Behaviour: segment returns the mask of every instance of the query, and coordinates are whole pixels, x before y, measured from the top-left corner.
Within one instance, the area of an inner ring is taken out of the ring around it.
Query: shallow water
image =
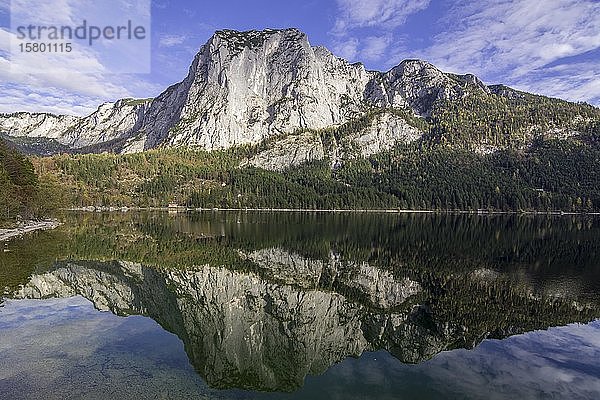
[[[0,287],[6,287],[0,315],[0,398],[474,398],[569,398],[594,399],[600,397],[600,323],[596,319],[600,317],[600,220],[592,217],[573,217],[223,213],[68,214],[62,227],[9,242],[6,253],[0,254]]]

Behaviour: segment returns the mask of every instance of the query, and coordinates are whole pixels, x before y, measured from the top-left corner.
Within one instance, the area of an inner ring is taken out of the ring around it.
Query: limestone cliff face
[[[159,96],[157,104],[153,106],[142,130],[148,133],[149,144],[186,145],[199,146],[205,149],[227,148],[237,144],[256,143],[274,134],[289,133],[298,128],[321,128],[345,122],[362,111],[362,89],[370,77],[361,65],[352,66],[334,57],[325,50],[311,47],[305,34],[293,29],[279,31],[271,30],[256,32],[219,31],[202,48],[194,61],[187,78],[168,93]],[[160,118],[153,118],[156,105],[161,110],[166,104],[175,108],[169,115],[178,115],[178,120],[168,123]]]
[[[317,134],[313,132],[303,132],[303,133],[292,135],[288,135],[269,144],[268,148],[260,152],[248,160],[246,164],[272,171],[282,171],[288,168],[298,166],[304,163],[313,161],[322,160],[330,154],[321,137]]]
[[[383,112],[374,116],[367,126],[350,133],[344,137],[338,140],[333,137],[328,140],[323,137],[319,131],[305,131],[300,133],[287,135],[271,141],[266,148],[248,160],[246,164],[273,171],[282,171],[288,168],[297,166],[307,162],[329,159],[333,168],[348,160],[358,157],[367,157],[393,148],[396,144],[413,142],[422,137],[423,133],[416,128],[408,124],[405,119],[392,113]]]
[[[7,135],[15,137],[43,137],[51,139],[62,139],[63,133],[76,124],[81,119],[74,116],[61,116],[51,114],[21,112],[10,114],[0,114],[0,130]]]
[[[0,114],[0,132],[14,138],[43,138],[52,139],[68,148],[76,150],[88,147],[105,144],[127,138],[140,127],[141,120],[150,101],[142,100],[122,99],[116,102],[103,104],[93,113],[86,117],[81,117],[62,115],[28,113]]]
[[[274,136],[290,135],[300,130],[317,130],[339,126],[360,117],[373,108],[399,108],[419,116],[427,116],[435,99],[459,98],[467,92],[467,87],[490,92],[477,78],[469,75],[457,76],[445,74],[429,63],[417,60],[405,61],[388,72],[367,71],[362,64],[352,64],[335,56],[325,48],[311,46],[306,35],[295,29],[240,32],[226,30],[216,32],[195,57],[186,78],[151,100],[121,100],[103,105],[88,117],[58,116],[43,114],[20,113],[0,115],[0,133],[15,138],[52,138],[68,149],[86,152],[113,151],[125,153],[142,151],[160,146],[193,146],[208,150],[223,149],[242,144],[256,144]],[[397,118],[383,117],[376,120],[364,140],[357,139],[363,155],[377,152],[406,137],[405,123]],[[324,153],[309,142],[308,148],[296,149],[298,154],[285,164],[294,165],[304,159],[321,159]],[[282,169],[275,161],[269,169]],[[410,132],[409,138],[418,137],[418,132]]]
[[[419,60],[405,60],[388,72],[378,74],[376,79],[371,81],[367,88],[367,98],[374,104],[380,107],[409,108],[419,115],[427,116],[436,100],[450,100],[464,97],[471,89],[490,93],[490,91],[478,78],[470,74],[462,75],[445,74],[432,64]]]
[[[313,289],[323,285],[324,281],[341,293],[359,293],[364,301],[370,306],[385,310],[400,307],[412,297],[424,291],[420,284],[408,278],[397,279],[390,272],[372,266],[365,262],[342,260],[339,254],[331,253],[328,260],[315,260],[306,258],[279,248],[269,248],[255,251],[249,254],[239,253],[244,257],[252,261],[267,274],[276,281],[306,289]]]

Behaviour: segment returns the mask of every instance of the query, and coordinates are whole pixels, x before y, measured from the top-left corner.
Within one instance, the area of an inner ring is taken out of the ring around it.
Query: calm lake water
[[[0,399],[136,398],[321,399],[596,399],[600,396],[600,218],[589,216],[492,216],[395,214],[377,215],[347,214],[210,212],[186,214],[148,213],[108,214],[66,214],[62,227],[8,242],[0,256],[0,289],[4,288],[0,308]]]

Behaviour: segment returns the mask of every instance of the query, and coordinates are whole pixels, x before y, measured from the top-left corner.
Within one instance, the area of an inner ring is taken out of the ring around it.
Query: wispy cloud
[[[85,115],[94,111],[100,103],[126,97],[148,97],[148,93],[158,93],[159,88],[136,75],[128,74],[112,74],[110,65],[105,64],[114,60],[120,54],[108,52],[104,55],[102,49],[82,47],[69,53],[31,53],[24,57],[11,56],[10,47],[11,41],[16,42],[16,35],[4,26],[0,31],[0,83],[3,95],[0,101],[0,112],[26,111],[65,114]],[[23,1],[12,2],[11,16],[18,15],[41,24],[52,24],[57,22],[50,17],[60,15],[60,23],[75,26],[82,23],[72,15],[87,15],[75,9],[84,3],[71,0],[58,0],[51,2],[52,9],[47,9],[48,5],[26,8]],[[0,9],[8,12],[8,3],[0,4]],[[139,4],[129,2],[124,7]],[[104,15],[102,20],[109,19],[110,15]]]
[[[355,60],[359,54],[359,47],[360,43],[358,39],[353,37],[341,39],[335,41],[333,50],[337,55],[347,60]]]
[[[564,64],[558,66],[539,69],[524,75],[522,78],[513,80],[513,85],[519,89],[531,92],[553,96],[572,101],[586,101],[592,104],[600,105],[600,63],[596,62],[580,62]]]
[[[77,56],[69,58],[69,63],[64,63],[60,59],[51,57],[45,58],[43,54],[39,54],[38,66],[45,68],[51,66],[51,72],[45,73],[31,73],[31,65],[21,65],[19,61],[11,60],[8,51],[10,41],[13,34],[4,29],[0,28],[0,49],[4,50],[0,54],[0,80],[3,84],[3,95],[0,101],[0,112],[11,112],[23,110],[58,113],[62,113],[66,111],[70,114],[88,113],[93,110],[92,102],[102,99],[115,99],[131,95],[130,91],[121,86],[111,83],[101,74],[85,74],[77,72],[77,65],[97,65],[100,71],[103,67],[92,55],[81,53]]]
[[[332,33],[339,35],[344,35],[350,30],[357,28],[377,26],[387,29],[393,29],[403,24],[408,16],[424,9],[429,5],[430,0],[371,0],[367,1],[361,0],[336,0],[341,13],[336,20]]]
[[[380,36],[368,36],[362,41],[363,47],[361,51],[361,55],[368,61],[375,61],[380,59],[385,56],[387,50],[392,41],[392,36],[388,34]]]
[[[359,59],[369,61],[379,61],[387,54],[389,46],[393,42],[395,29],[404,24],[409,16],[425,9],[429,6],[430,0],[374,0],[370,1],[352,0],[336,0],[338,8],[338,15],[330,32],[333,37],[333,50],[340,56],[349,60]],[[371,33],[365,34],[365,28],[369,28]]]
[[[499,80],[549,95],[578,100],[597,101],[600,94],[597,78],[579,62],[573,62],[570,58],[583,55],[600,47],[600,3],[594,0],[557,0],[549,2],[540,2],[536,0],[515,0],[499,2],[489,0],[469,3],[457,2],[441,22],[443,31],[435,36],[431,46],[415,51],[416,55],[429,60],[443,69],[458,72],[472,72],[486,79]],[[561,63],[569,64],[560,72],[553,67]]]
[[[434,44],[424,52],[435,61],[452,68],[473,69],[477,72],[511,71],[511,76],[520,76],[562,58],[581,54],[600,47],[600,3],[588,0],[557,0],[550,2],[541,2],[534,0],[516,0],[500,2],[488,0],[464,4],[462,2],[453,7],[443,23],[446,29],[435,37]]]
[[[187,39],[187,37],[183,35],[164,35],[160,38],[159,42],[159,46],[164,47],[168,47],[177,46],[183,44]]]

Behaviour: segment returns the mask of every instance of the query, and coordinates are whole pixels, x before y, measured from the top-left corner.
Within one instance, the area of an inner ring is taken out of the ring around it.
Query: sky
[[[296,27],[307,34],[312,45],[323,45],[339,56],[353,62],[361,61],[368,69],[386,71],[407,58],[425,59],[446,72],[477,74],[486,84],[503,83],[518,89],[574,101],[583,101],[600,106],[600,0],[594,0],[337,0],[231,0],[209,1],[177,0],[151,0],[149,67],[147,73],[112,73],[102,58],[92,52],[83,54],[72,63],[61,62],[44,74],[28,71],[10,57],[11,15],[11,0],[0,0],[0,112],[24,111],[84,115],[91,113],[99,104],[127,97],[147,98],[156,96],[170,85],[183,79],[195,54],[217,29],[243,30]],[[82,0],[43,0],[32,4],[57,3],[67,12]],[[45,59],[35,63],[49,68],[51,62]],[[103,0],[121,2],[127,0]]]

